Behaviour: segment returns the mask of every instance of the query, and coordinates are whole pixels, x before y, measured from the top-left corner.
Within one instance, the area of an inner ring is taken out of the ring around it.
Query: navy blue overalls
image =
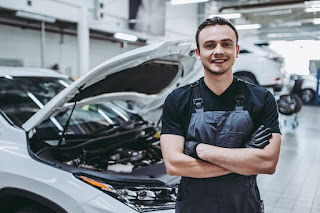
[[[176,205],[176,213],[263,213],[263,203],[260,199],[260,196],[256,181],[256,176],[245,176],[233,173],[227,175],[211,178],[196,178],[182,177],[179,187]],[[240,94],[235,96],[236,102],[235,111],[205,111],[203,107],[203,102],[200,92],[199,80],[191,85],[193,92],[193,101],[196,111],[192,114],[186,137],[186,141],[198,141],[221,147],[230,148],[238,148],[242,146],[243,141],[249,137],[252,131],[253,123],[249,114],[243,107],[245,99],[243,94],[245,83],[237,78],[239,88],[236,89]]]

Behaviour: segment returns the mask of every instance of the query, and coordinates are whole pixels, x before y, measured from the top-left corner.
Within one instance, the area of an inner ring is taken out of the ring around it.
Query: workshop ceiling
[[[239,32],[249,36],[254,36],[260,40],[296,40],[311,39],[320,40],[320,1],[289,0],[225,0],[227,1],[220,0],[210,1],[205,4],[205,14],[219,14],[240,13],[243,17],[235,19],[231,19],[232,22],[237,25],[244,24],[260,24],[262,28],[255,30],[244,30]],[[318,11],[316,12],[307,12],[309,11]]]
[[[230,19],[233,23],[237,25],[258,24],[260,28],[252,30],[239,30],[240,36],[246,38],[264,41],[275,40],[320,40],[320,0],[316,1],[306,0],[210,0],[205,3],[198,3],[199,8],[198,21],[200,23],[210,15],[215,15],[235,13],[242,14],[241,18],[234,19]],[[20,26],[24,28],[40,29],[42,23],[16,17],[15,10],[0,8],[0,24],[4,24],[16,26]],[[46,27],[46,31],[58,32],[68,34],[76,35],[76,23],[59,20],[52,24],[48,23]],[[114,40],[112,34],[107,32],[97,32],[91,31],[90,36],[100,39]],[[141,38],[138,42],[142,44],[147,42]],[[307,12],[313,10],[316,12]]]

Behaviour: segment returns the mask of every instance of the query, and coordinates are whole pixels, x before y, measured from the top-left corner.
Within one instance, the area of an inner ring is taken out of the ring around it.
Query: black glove
[[[200,142],[194,141],[185,141],[184,146],[184,154],[185,154],[194,158],[199,159],[200,159],[198,155],[197,156],[196,147],[199,143]]]
[[[252,134],[251,139],[250,137],[249,141],[244,144],[244,147],[249,148],[261,148],[261,149],[268,145],[270,143],[269,140],[272,136],[271,129],[269,128],[267,128],[263,125],[261,125],[257,130],[256,132]]]

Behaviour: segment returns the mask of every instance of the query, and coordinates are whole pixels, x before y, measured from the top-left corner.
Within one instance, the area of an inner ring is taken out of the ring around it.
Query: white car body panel
[[[303,78],[302,90],[303,89],[312,89],[315,93],[317,89],[317,80],[316,76],[310,75],[305,75],[301,77]],[[320,93],[320,81],[319,83],[319,95]]]
[[[0,116],[0,133],[1,137],[0,144],[0,176],[2,181],[0,181],[0,189],[7,188],[13,188],[20,189],[34,193],[54,202],[64,209],[68,212],[73,213],[135,213],[136,211],[125,205],[113,198],[76,178],[70,173],[45,164],[32,159],[27,151],[26,133],[22,129],[14,127],[10,125],[2,125],[6,123],[4,118]],[[155,213],[173,213],[175,210],[163,210],[161,211],[152,211]],[[10,159],[10,164],[5,163],[7,159]],[[1,131],[4,129],[8,130],[8,126],[11,131]],[[35,170],[30,170],[30,168],[38,168]],[[17,141],[15,142],[8,142],[10,141]],[[13,167],[10,165],[16,165]]]
[[[11,131],[0,131],[1,136],[0,145],[0,174],[1,178],[0,185],[0,189],[10,187],[32,192],[44,197],[58,204],[68,212],[86,213],[90,212],[108,212],[112,213],[119,212],[125,212],[129,213],[137,212],[125,205],[121,205],[121,202],[96,189],[74,177],[70,172],[64,171],[37,161],[31,158],[27,150],[26,133],[21,129],[10,126]],[[0,122],[0,129],[5,129],[1,125],[6,122]],[[5,121],[5,119],[0,115],[0,121]],[[6,159],[10,159],[10,164],[6,164]],[[30,168],[38,168],[35,170],[30,170]],[[14,136],[14,140],[8,140]],[[16,165],[13,167],[10,165]]]
[[[268,58],[273,58],[277,57],[282,58],[280,55],[270,50],[265,48],[259,47],[246,41],[239,41],[240,49],[248,50],[250,53],[239,54],[239,57],[237,58],[233,67],[233,73],[242,72],[244,71],[252,73],[255,77],[260,85],[268,87],[274,85],[283,83],[282,80],[284,77],[285,72],[284,68],[284,64],[274,61]]]

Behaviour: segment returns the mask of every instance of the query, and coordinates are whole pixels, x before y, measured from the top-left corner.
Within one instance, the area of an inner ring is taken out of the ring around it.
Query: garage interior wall
[[[150,43],[163,40],[170,40],[193,37],[198,24],[197,14],[198,10],[197,4],[192,4],[178,7],[166,2],[166,8],[165,27],[166,34],[163,36],[157,36],[131,31],[128,28],[128,15],[129,0],[119,0],[115,1],[107,0],[99,0],[106,6],[103,12],[105,16],[100,20],[95,20],[94,9],[95,0],[83,1],[57,0],[46,0],[47,6],[42,0],[32,0],[32,7],[25,4],[29,1],[14,1],[4,0],[0,2],[0,7],[16,10],[20,10],[48,16],[61,20],[75,22],[80,19],[79,14],[81,4],[85,4],[88,9],[88,23],[90,30],[112,33],[117,32],[126,32],[134,34]],[[0,60],[20,60],[23,66],[32,67],[41,67],[41,31],[0,24],[0,49],[6,51],[0,51]],[[78,72],[78,51],[79,47],[77,36],[49,32],[45,31],[44,68],[49,68],[58,63],[60,71],[73,77],[78,77],[82,74]],[[144,44],[126,42],[126,43],[105,40],[93,39],[91,38],[89,42],[89,69],[93,68],[107,59],[132,49],[142,46]]]
[[[40,67],[40,31],[19,28],[15,27],[0,25],[0,49],[6,51],[0,51],[0,59],[18,60],[21,61],[23,66],[32,67]],[[77,38],[74,36],[66,35],[62,35],[55,33],[46,32],[45,63],[45,68],[51,68],[53,65],[58,64],[61,72],[69,75],[73,77],[78,77],[77,66]],[[139,46],[133,44],[129,44],[124,48],[122,48],[120,43],[110,42],[101,40],[91,39],[90,42],[90,55],[89,53],[90,68],[93,68],[107,59],[132,49],[139,47]]]

